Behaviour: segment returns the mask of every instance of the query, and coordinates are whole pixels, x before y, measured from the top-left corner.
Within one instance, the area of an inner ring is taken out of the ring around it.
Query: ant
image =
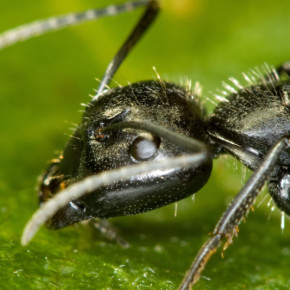
[[[114,14],[146,5],[146,10],[131,33],[109,65],[100,84],[97,94],[87,106],[80,124],[62,154],[51,162],[45,174],[41,177],[39,195],[41,207],[33,216],[25,228],[22,238],[23,246],[28,243],[41,225],[45,223],[52,228],[60,228],[95,217],[104,218],[137,214],[158,208],[182,199],[196,192],[205,185],[212,171],[212,160],[223,154],[230,154],[252,170],[253,174],[233,200],[218,222],[207,242],[203,245],[178,289],[189,289],[197,282],[207,262],[225,237],[224,251],[231,243],[233,238],[237,233],[239,224],[246,216],[263,186],[267,183],[269,192],[277,206],[284,213],[290,216],[290,79],[290,63],[286,62],[275,69],[267,69],[265,75],[255,72],[260,80],[245,87],[241,86],[237,80],[232,79],[233,85],[225,85],[228,93],[217,106],[212,115],[207,116],[197,93],[184,88],[161,80],[144,81],[120,88],[109,89],[108,85],[121,64],[155,19],[159,11],[159,2],[155,0],[144,0],[68,16],[40,22],[7,32],[0,37],[0,48],[44,32],[105,14]]]

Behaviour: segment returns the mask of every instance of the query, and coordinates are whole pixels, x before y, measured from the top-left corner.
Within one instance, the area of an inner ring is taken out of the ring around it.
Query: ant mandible
[[[253,174],[225,211],[208,240],[201,248],[179,288],[188,290],[197,282],[204,267],[211,256],[221,244],[222,239],[226,239],[224,249],[231,243],[239,224],[246,216],[263,186],[267,183],[269,192],[279,209],[290,216],[290,75],[290,65],[287,61],[276,69],[268,69],[265,75],[259,74],[259,81],[246,87],[241,86],[237,80],[232,79],[233,85],[225,88],[230,92],[217,106],[211,115],[207,116],[199,100],[199,96],[184,88],[161,80],[140,82],[121,88],[107,89],[110,81],[127,55],[151,25],[158,14],[159,2],[144,0],[68,16],[40,22],[7,32],[0,36],[0,48],[48,31],[104,15],[114,14],[147,5],[145,13],[109,65],[101,82],[97,94],[87,106],[82,121],[60,157],[52,161],[40,182],[40,201],[42,206],[33,216],[23,232],[22,244],[26,245],[41,225],[46,223],[52,228],[60,228],[92,217],[105,218],[129,215],[145,212],[180,200],[196,192],[208,181],[212,168],[212,160],[223,154],[230,154],[252,170]]]

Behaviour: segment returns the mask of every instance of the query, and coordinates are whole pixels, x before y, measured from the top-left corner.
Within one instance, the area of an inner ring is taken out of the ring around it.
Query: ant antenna
[[[142,6],[148,5],[152,1],[146,0],[141,0],[133,2],[129,2],[119,5],[111,5],[104,8],[98,9],[91,9],[83,12],[77,13],[71,13],[59,16],[37,21],[17,27],[13,29],[3,32],[0,36],[0,50],[4,48],[25,40],[36,37],[51,31],[59,30],[63,28],[76,25],[83,22],[95,20],[104,16],[114,16],[121,13],[130,11]]]
[[[159,4],[157,0],[151,0],[148,4],[147,8],[143,15],[127,39],[121,47],[117,53],[108,66],[98,89],[97,93],[95,97],[96,98],[102,93],[104,89],[110,82],[117,70],[128,54],[131,50],[142,37],[147,30],[151,25],[156,17],[160,8]]]

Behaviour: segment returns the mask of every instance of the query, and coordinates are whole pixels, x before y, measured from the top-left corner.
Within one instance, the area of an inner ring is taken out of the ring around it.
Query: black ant
[[[268,184],[268,190],[279,209],[288,215],[290,214],[290,80],[290,64],[287,62],[263,75],[255,71],[260,81],[245,88],[240,85],[237,80],[232,79],[233,85],[225,86],[229,93],[218,105],[211,116],[206,115],[197,95],[177,85],[160,80],[139,82],[122,88],[107,89],[108,84],[124,59],[154,21],[159,11],[159,2],[152,0],[132,3],[57,19],[49,22],[40,22],[35,26],[25,27],[25,31],[13,30],[0,38],[0,46],[4,46],[32,36],[62,25],[68,25],[77,21],[95,17],[101,13],[109,14],[147,4],[147,9],[129,37],[118,52],[108,67],[99,87],[98,93],[87,106],[82,121],[60,157],[52,161],[48,169],[41,179],[40,186],[40,201],[43,205],[34,215],[26,227],[22,239],[22,244],[26,245],[41,225],[46,222],[51,228],[60,228],[92,217],[105,218],[135,214],[152,210],[184,198],[199,190],[208,180],[212,167],[212,160],[222,154],[231,154],[252,170],[253,174],[229,206],[217,224],[211,236],[203,246],[193,262],[179,289],[190,289],[197,281],[208,260],[221,244],[222,239],[226,238],[224,249],[232,242],[232,238],[237,232],[239,223],[244,219],[264,185]]]

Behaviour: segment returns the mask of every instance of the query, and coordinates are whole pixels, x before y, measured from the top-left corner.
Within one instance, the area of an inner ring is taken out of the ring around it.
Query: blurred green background
[[[94,78],[101,78],[108,63],[140,15],[141,9],[137,11],[104,19],[45,35],[0,51],[0,139],[0,289],[176,289],[193,258],[231,199],[238,191],[246,179],[244,170],[232,158],[224,157],[215,162],[212,176],[209,182],[195,197],[194,202],[189,198],[179,203],[176,218],[173,205],[142,215],[119,218],[111,220],[131,246],[127,250],[105,240],[92,229],[81,226],[74,226],[58,231],[50,231],[43,227],[28,247],[20,247],[20,238],[23,227],[37,207],[36,189],[37,177],[46,166],[48,160],[56,156],[67,140],[73,123],[78,123],[81,117],[80,102],[89,102],[89,96],[98,85]],[[242,79],[241,73],[266,62],[275,66],[289,59],[290,43],[290,1],[258,1],[163,0],[164,8],[157,21],[122,66],[114,79],[121,84],[155,78],[154,65],[162,78],[182,84],[187,79],[200,82],[203,87],[203,100],[209,111],[214,107],[205,97],[212,98],[210,92],[221,87],[221,82],[231,76]],[[246,223],[241,224],[239,237],[226,252],[223,260],[219,252],[209,263],[196,289],[290,289],[289,267],[290,263],[290,224],[287,219],[284,234],[280,228],[280,212],[267,207],[269,199],[266,190],[256,203],[255,213],[250,213]],[[122,1],[65,0],[19,1],[0,1],[0,32],[18,25],[54,15],[117,3]]]

